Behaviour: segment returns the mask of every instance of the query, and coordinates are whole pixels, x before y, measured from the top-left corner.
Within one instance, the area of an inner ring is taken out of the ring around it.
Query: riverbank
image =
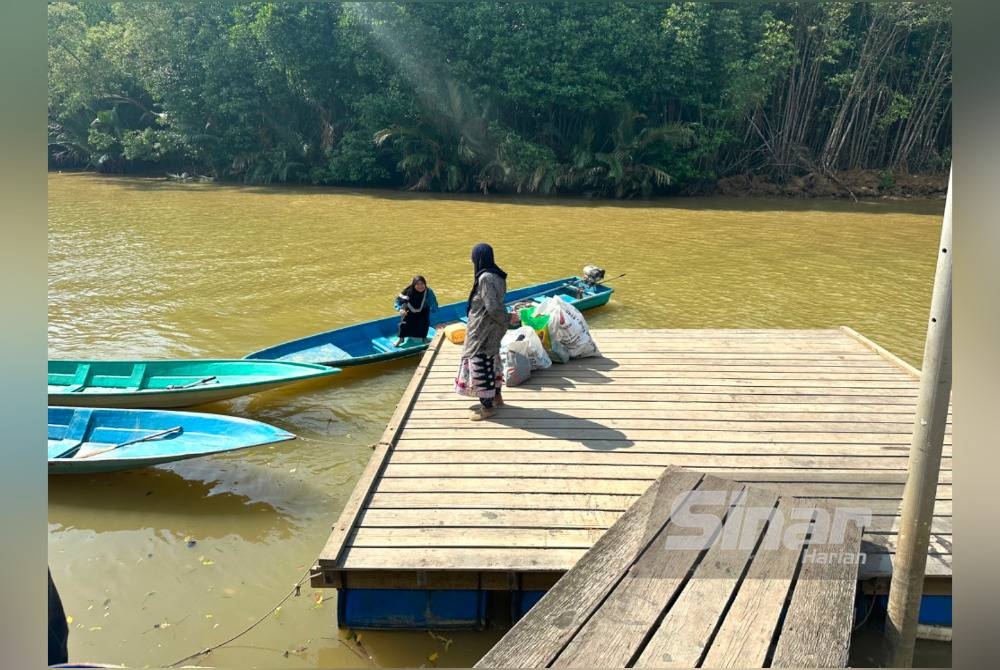
[[[766,175],[740,175],[719,179],[716,184],[717,195],[744,197],[762,196],[770,197],[817,198],[881,198],[887,199],[930,198],[945,199],[948,183],[948,172],[937,174],[899,174],[883,170],[834,171],[828,175],[813,172],[800,176],[793,176],[782,182]]]
[[[855,198],[896,200],[919,199],[944,199],[947,191],[948,174],[900,174],[877,170],[835,171],[828,176],[815,172],[791,177],[783,181],[764,174],[749,174],[726,177],[696,187],[680,188],[676,194],[655,196],[645,200],[718,196],[811,199],[834,199]],[[150,170],[125,173],[94,172],[86,170],[49,170],[50,174],[82,172],[112,177],[126,177],[162,179],[182,183],[197,183],[242,184],[242,182],[220,179],[195,173],[173,173]],[[378,191],[391,190],[406,191],[399,186],[342,184],[338,185],[317,185],[321,187],[360,189]],[[621,200],[596,198],[587,194],[568,193],[554,195],[559,198],[589,200],[598,199],[613,203]],[[508,196],[520,199],[533,196],[520,193],[516,194],[494,191],[489,194],[491,198]],[[475,192],[448,192],[449,195],[480,195]],[[306,184],[272,184],[276,186],[302,186]]]

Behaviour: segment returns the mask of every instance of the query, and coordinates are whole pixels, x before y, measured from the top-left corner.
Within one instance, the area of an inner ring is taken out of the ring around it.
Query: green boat
[[[251,360],[144,360],[122,361],[90,360],[48,360],[48,401],[50,405],[113,408],[149,408],[156,409],[188,407],[273,389],[305,380],[328,376],[340,372],[339,368],[303,363]]]

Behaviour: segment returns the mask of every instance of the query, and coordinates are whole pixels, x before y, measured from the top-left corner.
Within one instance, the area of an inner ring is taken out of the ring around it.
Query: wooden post
[[[903,496],[898,546],[893,567],[885,632],[887,653],[886,664],[891,667],[911,667],[925,571],[936,488],[938,484],[942,447],[952,382],[951,359],[952,349],[951,326],[952,298],[952,180],[950,174],[920,382],[918,401],[910,450],[908,475]]]

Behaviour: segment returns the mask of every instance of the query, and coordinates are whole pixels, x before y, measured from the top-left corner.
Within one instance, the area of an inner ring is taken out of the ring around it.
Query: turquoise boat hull
[[[291,361],[345,367],[376,363],[421,354],[426,348],[437,327],[465,320],[466,300],[441,306],[431,317],[431,324],[426,341],[409,338],[399,347],[394,346],[398,330],[399,316],[395,315],[336,329],[280,344],[248,354],[244,359]],[[546,297],[558,296],[582,311],[606,304],[610,299],[614,289],[605,285],[587,285],[577,277],[569,277],[509,291],[506,296],[507,304],[529,300],[539,302]]]
[[[295,439],[293,434],[263,423],[243,418],[189,412],[61,407],[48,407],[48,474],[89,474],[134,469]]]
[[[158,409],[188,407],[268,390],[309,379],[329,376],[341,370],[325,366],[300,363],[265,361],[238,360],[144,360],[122,361],[88,360],[48,360],[48,401],[50,405],[133,409],[138,408]]]

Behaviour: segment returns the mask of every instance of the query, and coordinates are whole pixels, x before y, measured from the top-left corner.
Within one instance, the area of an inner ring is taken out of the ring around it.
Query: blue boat
[[[242,418],[191,412],[63,407],[48,407],[48,474],[75,474],[108,472],[138,468],[295,439],[295,435],[264,423]]]
[[[119,361],[97,360],[62,360],[50,359],[48,363],[48,397],[49,405],[87,407],[164,409],[195,406],[268,390],[294,383],[338,373],[339,369],[325,366],[286,362],[233,360],[141,360]]]
[[[280,344],[248,354],[244,359],[261,359],[329,365],[344,367],[375,363],[419,354],[426,349],[436,327],[465,320],[466,300],[441,306],[431,317],[431,323],[426,340],[408,337],[398,348],[394,344],[398,330],[399,316],[395,315],[336,329]],[[609,301],[614,289],[603,284],[588,281],[581,277],[574,276],[534,285],[507,292],[506,297],[508,308],[514,303],[529,301],[539,303],[546,297],[557,296],[582,311],[603,305]]]

